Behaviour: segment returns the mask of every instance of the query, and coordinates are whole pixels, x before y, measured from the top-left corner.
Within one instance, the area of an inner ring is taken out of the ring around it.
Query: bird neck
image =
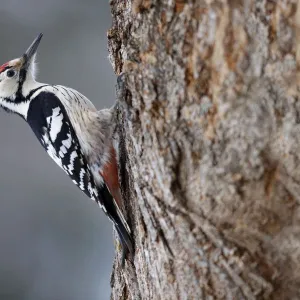
[[[36,81],[31,77],[29,77],[23,84],[21,93],[20,93],[24,98],[28,98],[28,94],[29,95],[31,94],[33,90],[35,90],[40,87],[46,85],[42,83],[40,83]]]
[[[44,86],[44,84],[37,82],[36,81],[32,79],[27,79],[23,84],[22,89],[17,91],[17,92],[11,100],[11,101],[6,102],[6,105],[7,109],[19,115],[26,120],[27,120],[27,116],[30,104],[31,101],[34,96],[34,92],[40,88],[38,87]]]
[[[1,107],[8,112],[15,113],[19,115],[26,120],[29,107],[29,101],[26,101],[24,97],[21,99],[16,95],[13,96],[8,98],[1,98],[0,103],[1,101]]]

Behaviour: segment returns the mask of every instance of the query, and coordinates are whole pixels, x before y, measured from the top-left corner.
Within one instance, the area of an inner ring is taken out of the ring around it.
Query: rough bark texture
[[[300,21],[300,3],[296,0],[261,1],[241,0],[159,0],[110,0],[114,23],[108,34],[110,59],[117,75],[122,71],[126,74],[127,93],[122,101],[121,126],[127,160],[121,171],[123,192],[126,200],[127,214],[135,240],[135,255],[132,263],[127,262],[124,269],[120,268],[120,257],[116,257],[112,279],[112,299],[300,299],[300,103],[299,99]]]

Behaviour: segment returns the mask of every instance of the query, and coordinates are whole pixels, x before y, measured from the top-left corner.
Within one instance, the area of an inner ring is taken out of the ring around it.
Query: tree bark
[[[132,229],[135,243],[135,256],[121,269],[120,255],[116,258],[111,281],[112,289],[111,299],[284,299],[300,299],[300,102],[298,96],[299,89],[300,31],[300,3],[296,0],[261,1],[247,0],[110,0],[113,24],[108,33],[110,59],[116,74],[125,73],[127,92],[121,98],[120,125],[126,165],[120,166],[123,195],[129,222]]]

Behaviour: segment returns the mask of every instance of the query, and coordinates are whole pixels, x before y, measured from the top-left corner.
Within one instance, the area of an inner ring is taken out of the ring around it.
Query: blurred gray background
[[[109,299],[110,290],[109,283],[114,250],[111,223],[97,206],[83,194],[46,154],[26,123],[17,116],[7,114],[1,110],[0,115],[0,272],[0,299],[45,300]],[[44,36],[38,52],[39,72],[38,80],[41,82],[64,85],[77,89],[93,101],[98,109],[111,106],[114,101],[114,85],[116,80],[107,57],[106,31],[111,25],[109,1],[97,0],[0,0],[0,64],[22,55],[38,33],[43,32]]]

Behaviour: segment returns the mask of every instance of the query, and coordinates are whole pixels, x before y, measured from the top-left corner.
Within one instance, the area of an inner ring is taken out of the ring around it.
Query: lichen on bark
[[[193,1],[171,0],[110,0],[113,24],[108,33],[109,57],[116,74],[125,73],[127,94],[121,100],[122,111],[120,125],[126,161],[121,173],[123,196],[135,243],[135,254],[132,262],[128,261],[122,270],[117,257],[112,277],[112,299],[300,299],[300,210],[300,103],[298,98],[300,5],[298,1],[210,0]]]

